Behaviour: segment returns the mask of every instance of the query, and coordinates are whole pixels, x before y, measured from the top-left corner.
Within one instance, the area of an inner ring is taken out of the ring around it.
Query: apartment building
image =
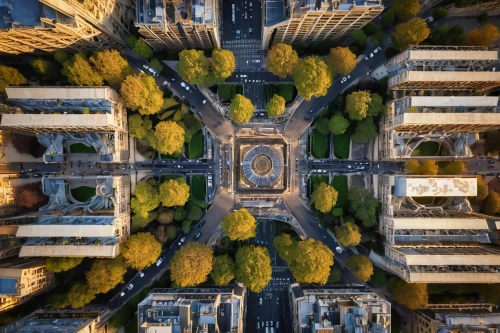
[[[360,332],[370,332],[391,333],[391,303],[369,290],[362,290],[339,288],[302,288],[297,282],[289,286],[289,291],[291,307],[293,331],[295,333],[318,332],[326,333],[341,332],[351,333]]]
[[[7,261],[0,262],[0,312],[4,312],[28,300],[32,297],[48,290],[54,285],[54,274],[46,271],[44,260],[36,259],[25,259],[15,258]]]
[[[414,46],[388,60],[387,67],[389,78],[388,86],[390,90],[408,90],[412,89],[425,90],[466,90],[483,91],[500,86],[500,72],[495,71],[498,67],[498,51],[489,51],[483,47],[439,46]]]
[[[0,220],[0,232],[6,232],[9,236],[13,234],[19,239],[23,240],[19,253],[19,257],[96,257],[113,258],[120,254],[120,243],[126,241],[130,235],[130,178],[126,176],[61,176],[59,177],[46,177],[42,179],[43,191],[49,198],[48,204],[35,213],[19,214],[15,216],[5,217]],[[82,189],[88,194],[85,198],[75,197]]]
[[[30,135],[36,135],[40,143],[47,147],[47,151],[44,155],[45,162],[60,162],[71,160],[73,150],[71,146],[75,144],[83,144],[88,147],[94,147],[95,154],[84,159],[90,162],[123,162],[128,161],[128,130],[126,110],[118,93],[109,87],[6,87],[7,99],[13,106],[10,114],[3,114],[0,123],[0,129]],[[78,160],[82,158],[76,156],[72,160]],[[74,149],[75,154],[80,153]]]
[[[246,288],[236,286],[232,288],[211,288],[153,289],[144,300],[138,304],[138,313],[139,333],[176,332],[221,332],[242,333],[245,313],[245,306]]]
[[[133,28],[135,0],[0,0],[0,10],[2,14],[0,20],[0,51],[12,54],[54,52],[58,50],[63,50],[74,53],[87,50],[118,49],[123,49],[127,46],[125,38],[129,35],[129,30]]]
[[[194,0],[190,1],[176,0],[138,0],[136,4],[136,19],[135,24],[145,41],[153,48],[158,51],[170,49],[177,50],[198,48],[203,49],[207,49],[220,48],[221,44],[220,37],[220,9],[219,0]]]
[[[417,333],[436,333],[440,332],[445,333],[450,332],[459,333],[476,332],[495,333],[499,331],[500,327],[500,314],[497,306],[492,304],[486,304],[431,304],[424,308],[413,311],[412,332]]]
[[[407,176],[381,175],[379,179],[379,196],[382,206],[380,216],[379,231],[385,238],[385,256],[382,261],[374,260],[385,268],[408,282],[437,283],[500,283],[500,247],[493,245],[497,240],[496,232],[500,227],[500,222],[490,216],[474,213],[467,198],[477,195],[477,179],[473,176]]]
[[[101,308],[93,307],[85,307],[78,309],[56,309],[46,308],[38,310],[0,329],[0,333],[31,333],[35,332],[70,333],[104,333],[108,332],[107,323],[111,315],[111,311],[105,307]]]
[[[276,43],[297,44],[305,44],[326,41],[337,41],[350,35],[353,30],[361,28],[380,14],[384,9],[382,1],[378,0],[263,0],[262,5],[263,29],[262,48],[267,49]]]

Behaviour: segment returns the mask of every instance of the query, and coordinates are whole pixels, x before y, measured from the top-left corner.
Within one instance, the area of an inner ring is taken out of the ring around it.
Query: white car
[[[189,91],[189,87],[185,82],[181,82],[181,86],[187,90],[188,91]]]
[[[206,104],[207,102],[205,98],[202,102],[202,104]]]
[[[154,69],[150,67],[146,64],[143,64],[142,67],[148,71],[148,73],[152,75],[153,76],[159,76],[159,75]]]
[[[424,19],[424,20],[429,23],[433,22],[434,20],[435,19],[431,16]]]
[[[185,237],[182,237],[178,243],[179,246],[181,246],[185,241],[186,240]]]
[[[143,273],[145,272],[139,271],[138,274],[141,278],[144,277],[145,274]]]
[[[125,292],[121,292],[120,295],[122,298],[125,294]]]
[[[343,252],[342,248],[338,246],[338,247],[335,248],[336,251],[340,254],[344,253]]]
[[[156,263],[156,266],[160,266],[162,264],[163,260],[163,258],[159,258]]]
[[[364,61],[368,61],[369,59],[369,57],[367,55],[364,59]]]
[[[131,282],[127,287],[128,290],[132,290],[134,286]]]
[[[370,53],[369,57],[372,58],[373,58],[374,54],[375,53]]]
[[[169,87],[170,88],[172,86],[171,83],[166,80],[163,82],[163,85]]]
[[[259,298],[259,305],[262,305],[262,298]]]

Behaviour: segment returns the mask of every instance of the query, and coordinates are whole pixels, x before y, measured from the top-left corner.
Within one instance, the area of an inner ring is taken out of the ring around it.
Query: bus
[[[235,24],[235,5],[233,2],[232,7],[232,24]]]

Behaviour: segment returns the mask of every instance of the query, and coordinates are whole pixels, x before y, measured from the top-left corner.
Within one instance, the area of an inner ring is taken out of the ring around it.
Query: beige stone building
[[[85,50],[113,49],[122,49],[126,47],[126,39],[133,24],[135,4],[135,0],[0,0],[0,8],[2,15],[0,22],[0,51],[12,54],[54,52],[58,50],[63,50],[75,53]]]
[[[500,314],[496,305],[484,304],[431,304],[424,308],[413,311],[412,330],[413,333],[436,333],[440,332],[444,333],[451,332],[456,333],[481,332],[496,333],[500,328]]]
[[[44,156],[45,162],[63,162],[67,157],[68,153],[72,151],[71,144],[82,143],[95,149],[97,162],[124,162],[128,160],[128,130],[126,110],[118,93],[109,87],[7,87],[6,91],[8,99],[13,106],[10,114],[3,114],[0,123],[0,129],[25,134],[38,136],[38,140],[48,148]]]
[[[220,15],[219,0],[194,0],[190,1],[176,0],[151,0],[147,1],[137,0],[136,11],[136,19],[135,24],[145,41],[153,48],[158,51],[170,49],[178,50],[195,48],[206,49],[211,49],[221,47],[220,34]]]
[[[500,247],[492,245],[496,242],[496,233],[500,228],[500,222],[491,217],[472,212],[467,197],[477,196],[477,179],[473,176],[396,176],[382,175],[379,179],[378,192],[382,207],[379,217],[379,233],[385,237],[385,255],[381,264],[388,270],[409,282],[436,283],[500,283]]]
[[[53,273],[47,272],[45,268],[45,264],[44,260],[36,259],[19,259],[15,259],[0,263],[0,312],[6,311],[28,300],[34,296],[50,289],[53,285],[54,281],[54,277]]]
[[[318,43],[324,41],[336,41],[349,36],[353,30],[361,28],[380,14],[385,9],[381,0],[290,0],[286,1],[263,0],[263,27],[262,46],[264,50],[277,43],[298,44]]]

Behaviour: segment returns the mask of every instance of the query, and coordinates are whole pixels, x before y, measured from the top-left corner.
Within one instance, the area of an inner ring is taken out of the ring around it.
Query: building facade
[[[121,49],[126,47],[126,39],[133,24],[135,4],[135,0],[0,0],[0,10],[2,14],[0,21],[0,51],[12,54],[54,52],[58,50],[63,50],[74,53],[86,50]]]
[[[0,262],[0,312],[6,311],[28,300],[34,296],[46,291],[50,289],[54,283],[54,274],[46,270],[44,260],[36,259],[22,259],[16,258],[11,260]]]
[[[297,44],[306,44],[327,41],[337,41],[350,35],[353,30],[361,28],[385,10],[381,0],[348,0],[344,1],[334,0],[289,0],[283,1],[267,0],[262,1],[263,25],[262,48],[267,49],[276,43]]]
[[[381,175],[379,179],[379,196],[382,206],[379,224],[379,233],[385,237],[385,255],[380,263],[385,268],[408,282],[433,283],[500,283],[500,247],[493,245],[496,241],[495,234],[500,226],[500,222],[491,217],[473,212],[467,198],[477,196],[477,179],[473,176],[397,176]]]
[[[246,291],[244,287],[236,286],[232,288],[203,288],[163,289],[153,289],[144,300],[138,304],[138,313],[139,333],[179,332],[183,333],[196,332],[221,332],[242,333],[245,314]]]
[[[499,331],[500,327],[500,314],[496,305],[484,304],[429,304],[426,308],[413,311],[412,330],[413,333],[425,333],[452,332],[457,333],[476,332],[495,333]]]
[[[349,333],[360,332],[370,332],[391,333],[391,303],[369,290],[362,290],[335,288],[301,288],[297,282],[288,287],[289,289],[292,317],[293,333],[320,332],[324,333],[343,332]]]
[[[178,50],[198,48],[207,49],[220,48],[221,44],[220,37],[220,7],[219,0],[194,0],[190,1],[176,0],[152,0],[148,1],[137,1],[135,25],[146,42],[155,50],[160,51],[169,49]]]
[[[7,87],[6,91],[9,102],[13,105],[11,114],[3,114],[0,124],[0,129],[30,135],[36,135],[40,143],[48,147],[44,157],[45,162],[62,162],[71,158],[72,152],[71,145],[79,143],[95,149],[94,162],[127,162],[129,157],[128,144],[128,130],[126,110],[118,93],[109,87]]]

